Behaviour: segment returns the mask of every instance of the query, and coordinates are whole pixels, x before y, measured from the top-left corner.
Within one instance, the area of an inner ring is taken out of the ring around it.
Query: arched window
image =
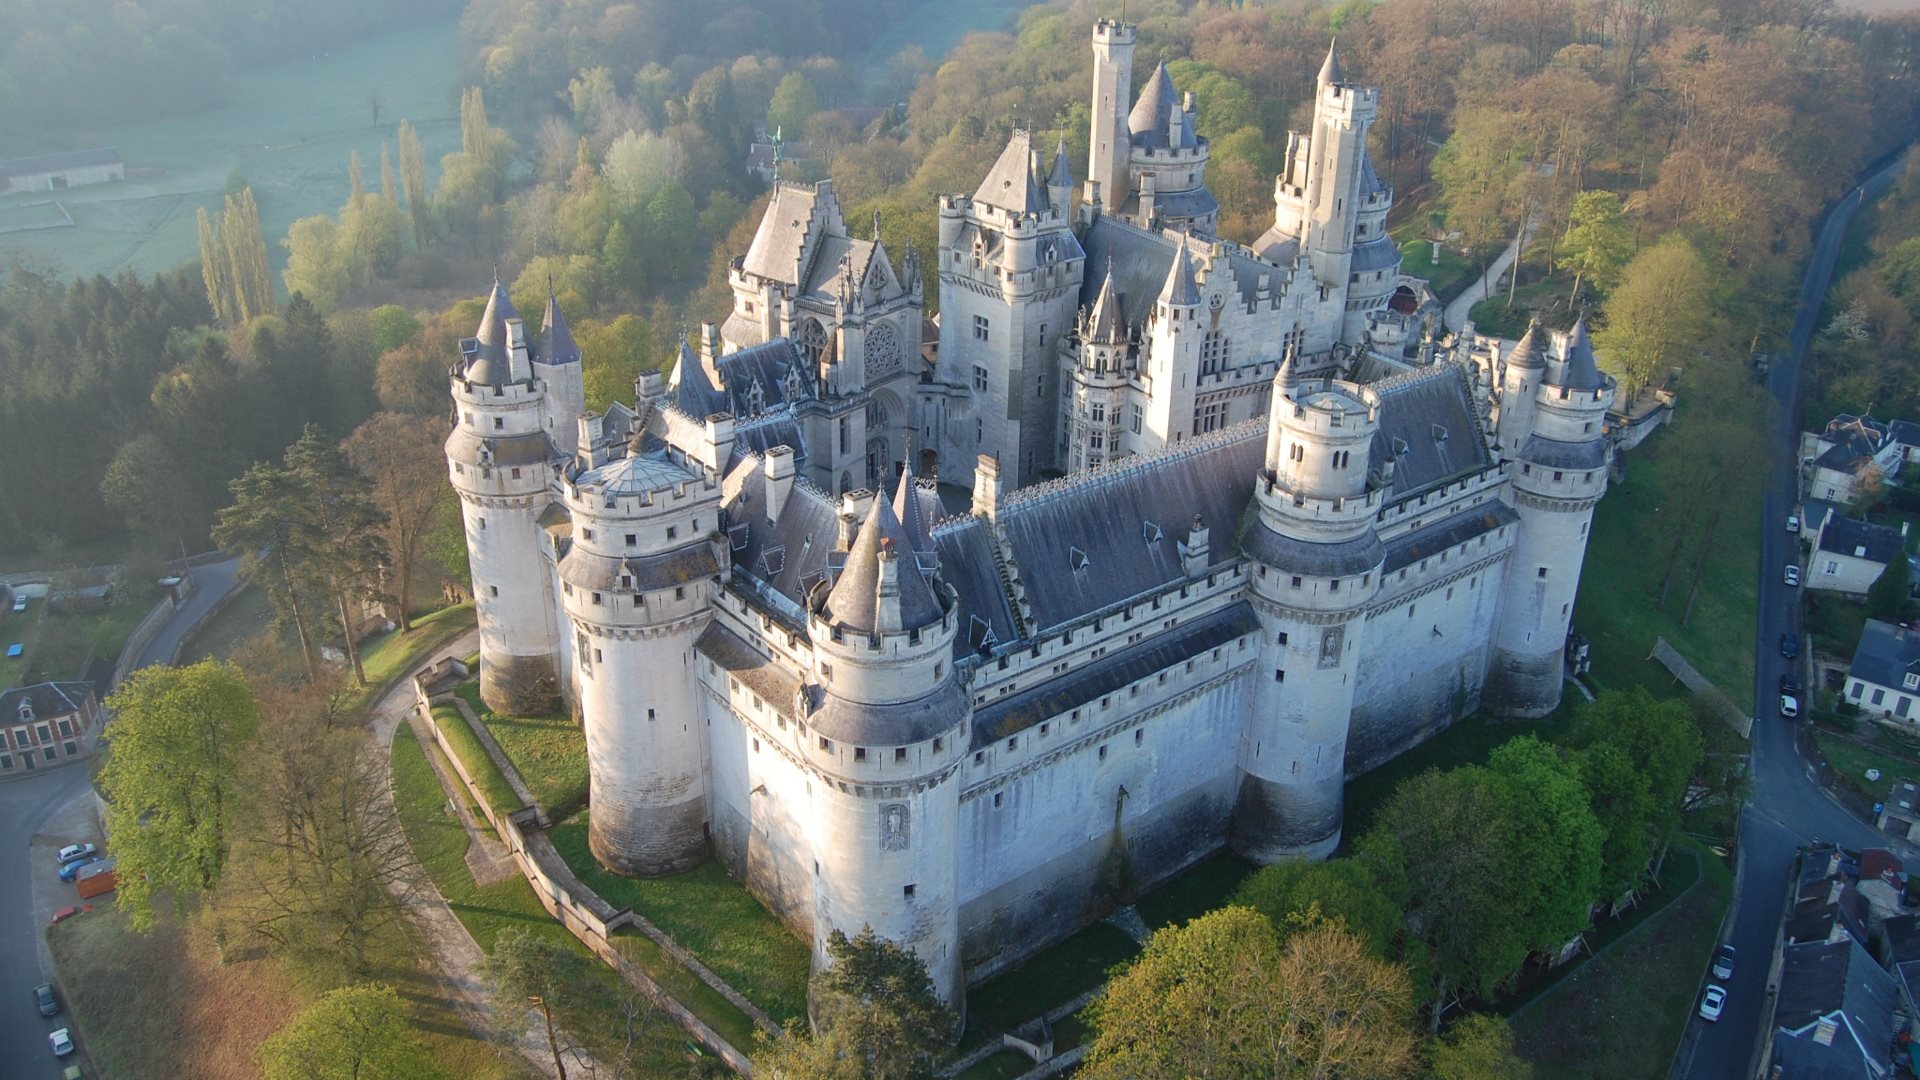
[[[802,326],[799,337],[799,347],[810,363],[817,364],[826,347],[828,337],[826,329],[818,320],[809,319]]]

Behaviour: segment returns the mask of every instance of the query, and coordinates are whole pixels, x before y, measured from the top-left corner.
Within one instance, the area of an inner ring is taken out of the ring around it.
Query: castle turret
[[[1093,47],[1095,61],[1087,203],[1097,200],[1110,211],[1127,199],[1130,187],[1128,169],[1131,142],[1128,127],[1129,103],[1131,99],[1131,68],[1136,36],[1133,25],[1101,18],[1093,27]]]
[[[1377,114],[1378,89],[1352,85],[1344,81],[1335,46],[1331,46],[1316,83],[1314,126],[1309,142],[1312,157],[1306,171],[1304,197],[1304,247],[1320,282],[1332,290],[1346,287],[1353,249],[1355,219],[1360,205],[1361,172],[1369,130]]]
[[[1179,238],[1177,250],[1145,331],[1147,366],[1146,375],[1152,387],[1143,420],[1145,436],[1155,445],[1170,445],[1185,438],[1192,425],[1196,389],[1191,373],[1198,370],[1199,356],[1205,325],[1201,317],[1202,303],[1186,238]]]
[[[544,390],[542,423],[558,453],[571,457],[577,449],[578,418],[586,412],[581,353],[568,328],[549,278],[549,292],[538,347],[532,358],[532,376]]]
[[[1515,545],[1508,560],[1483,702],[1496,715],[1534,717],[1551,712],[1559,704],[1563,682],[1563,657],[1594,507],[1606,490],[1610,450],[1604,422],[1614,396],[1614,381],[1599,371],[1582,318],[1567,335],[1555,335],[1552,354],[1543,356],[1539,327],[1532,328],[1506,365],[1506,379],[1501,386],[1500,445],[1519,520]]]
[[[1070,389],[1062,395],[1060,428],[1064,447],[1059,466],[1071,471],[1097,467],[1124,453],[1122,415],[1129,403],[1128,379],[1132,364],[1132,339],[1123,317],[1114,284],[1113,272],[1110,259],[1093,306],[1082,314],[1077,324],[1078,342],[1071,352],[1072,362],[1065,367]]]
[[[706,856],[707,795],[704,768],[705,732],[693,677],[693,645],[711,619],[711,603],[729,564],[720,534],[719,475],[674,449],[645,449],[638,434],[627,455],[574,477],[564,494],[573,525],[571,542],[559,565],[564,608],[574,642],[573,656],[590,771],[590,846],[598,862],[621,873],[649,876],[688,870]]]
[[[951,373],[956,393],[967,396],[941,431],[942,479],[965,485],[971,483],[970,464],[983,452],[997,456],[1018,485],[1030,484],[1055,465],[1060,341],[1071,333],[1085,257],[1064,206],[1053,204],[1038,171],[1028,131],[1017,130],[972,197],[943,195],[940,206],[941,251],[937,263],[941,277],[940,370]]]
[[[475,336],[461,341],[461,359],[450,372],[455,409],[454,426],[445,444],[452,485],[461,501],[480,636],[481,694],[490,708],[504,715],[537,715],[556,711],[564,691],[550,548],[540,521],[550,502],[549,481],[559,455],[547,424],[554,412],[542,380],[536,379],[526,329],[497,280]],[[565,438],[575,438],[571,419]]]
[[[1047,194],[1050,207],[1064,215],[1071,216],[1071,201],[1074,182],[1070,163],[1068,159],[1063,135],[1058,138],[1052,168],[1047,181]]]
[[[1241,749],[1241,785],[1231,830],[1234,850],[1255,862],[1268,863],[1287,857],[1324,857],[1338,847],[1341,835],[1346,741],[1367,608],[1378,588],[1385,548],[1372,527],[1385,495],[1369,484],[1369,452],[1378,427],[1378,402],[1360,386],[1331,380],[1299,380],[1290,355],[1275,376],[1264,470],[1255,487],[1257,514],[1242,538],[1242,548],[1255,562],[1250,599],[1262,623],[1260,664],[1254,675],[1255,697]]]
[[[822,776],[813,798],[813,848],[820,867],[814,879],[814,965],[828,963],[827,942],[835,929],[853,937],[865,926],[919,955],[941,997],[956,1010],[963,1007],[964,976],[959,951],[957,861],[960,765],[968,750],[972,700],[953,670],[952,647],[958,624],[957,594],[939,578],[886,497],[875,498],[835,583],[816,587],[808,606],[808,631],[815,655],[816,706],[804,720],[808,765]],[[917,498],[908,475],[894,501]]]

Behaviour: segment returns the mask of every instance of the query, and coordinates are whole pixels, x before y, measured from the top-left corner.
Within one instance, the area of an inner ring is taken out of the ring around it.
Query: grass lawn
[[[62,191],[59,198],[75,218],[75,227],[0,235],[0,262],[25,256],[60,275],[112,274],[127,268],[147,275],[197,258],[196,210],[220,208],[230,174],[240,172],[255,189],[277,288],[286,253],[279,242],[297,217],[334,212],[348,199],[348,154],[357,151],[369,176],[377,177],[381,142],[393,143],[398,122],[407,117],[419,131],[432,184],[442,155],[460,146],[454,92],[457,79],[456,20],[447,19],[401,29],[320,55],[234,76],[228,103],[208,111],[93,132],[84,145],[114,146],[125,156],[127,180]],[[0,198],[0,208],[47,199],[45,192]],[[367,96],[377,91],[383,102],[379,127],[373,126]]]
[[[1701,883],[1611,950],[1587,963],[1553,990],[1511,1018],[1518,1051],[1534,1063],[1537,1078],[1664,1077],[1691,1013],[1693,1000],[1731,894],[1731,873],[1725,862],[1690,840],[1682,840],[1702,862]]]
[[[403,633],[397,629],[359,643],[361,665],[367,679],[367,686],[357,689],[357,698],[350,702],[350,707],[357,709],[369,705],[417,662],[474,627],[475,614],[472,604],[461,604],[439,610],[413,620],[411,629]]]
[[[1858,643],[1868,616],[1865,604],[1836,594],[1818,591],[1808,591],[1805,596],[1805,624],[1808,632],[1817,639],[1819,651],[1840,655],[1850,655]]]
[[[253,642],[271,629],[274,613],[265,589],[254,584],[244,584],[228,601],[224,607],[209,617],[188,637],[181,650],[181,659],[191,663],[208,657],[223,660],[228,659],[240,648]]]
[[[1391,234],[1402,250],[1402,271],[1410,276],[1427,278],[1434,293],[1443,303],[1459,293],[1481,270],[1480,261],[1461,255],[1457,247],[1441,244],[1438,264],[1433,261],[1433,244],[1422,236],[1430,231],[1423,215],[1394,230]]]
[[[432,714],[441,731],[443,741],[471,777],[490,807],[498,814],[509,814],[522,808],[523,803],[456,706],[449,704],[433,705]]]
[[[958,1080],[1010,1080],[1023,1075],[1035,1067],[1031,1058],[1016,1050],[1006,1049],[993,1054],[958,1074]]]
[[[78,679],[90,655],[115,659],[131,633],[152,608],[159,595],[152,591],[122,591],[111,606],[101,611],[66,613],[50,612],[46,598],[33,598],[27,611],[16,616],[9,609],[0,615],[0,654],[15,642],[24,645],[22,656],[13,660],[0,655],[0,687],[43,681]]]
[[[1544,324],[1562,330],[1571,326],[1574,316],[1566,307],[1572,283],[1564,280],[1543,278],[1518,287],[1510,307],[1505,289],[1495,289],[1492,295],[1472,307],[1470,316],[1474,321],[1477,332],[1517,340],[1526,330],[1534,313],[1538,312]],[[1522,270],[1523,280],[1536,270],[1530,262]]]
[[[1170,925],[1184,923],[1224,905],[1239,887],[1258,867],[1226,849],[1202,861],[1142,896],[1135,904],[1137,912],[1150,929],[1157,930]]]
[[[615,907],[629,907],[648,919],[778,1023],[804,1015],[811,948],[770,913],[712,859],[693,870],[664,878],[634,879],[601,868],[589,851],[587,820],[583,813],[555,826],[549,833],[556,849],[581,880]]]
[[[1129,935],[1104,921],[1089,926],[1029,959],[1021,966],[997,976],[968,991],[967,1033],[962,1046],[1016,1027],[1105,983],[1113,966],[1135,958],[1141,949]]]
[[[1859,744],[1825,732],[1817,731],[1812,735],[1816,745],[1837,779],[1872,801],[1885,801],[1895,778],[1920,779],[1920,764],[1890,752]],[[1878,769],[1881,777],[1876,781],[1869,781],[1865,774],[1870,769]],[[1861,727],[1867,729],[1873,727],[1873,721],[1862,720]]]
[[[492,712],[481,699],[477,679],[461,685],[455,690],[485,726],[513,764],[550,820],[561,820],[587,805],[589,778],[583,731],[565,714],[537,717],[504,717]]]
[[[1680,625],[1687,585],[1684,568],[1665,611],[1656,607],[1664,567],[1648,553],[1660,550],[1661,495],[1658,475],[1667,466],[1668,434],[1661,431],[1626,456],[1627,480],[1613,484],[1595,511],[1574,617],[1575,628],[1592,642],[1592,674],[1598,687],[1621,689],[1640,684],[1661,695],[1676,693],[1676,685],[1666,669],[1648,658],[1657,637],[1663,637],[1742,709],[1752,710],[1759,557],[1758,505],[1729,508],[1704,573],[1701,591],[1689,626]],[[1684,405],[1675,422],[1688,422]]]
[[[525,878],[518,876],[484,888],[476,886],[464,862],[468,839],[458,820],[446,811],[446,796],[411,729],[404,725],[396,731],[392,749],[392,775],[396,805],[413,850],[445,900],[481,948],[490,951],[501,933],[513,927],[558,942],[582,955],[591,956],[577,940],[545,912]],[[688,1056],[680,1029],[661,1021],[646,1026],[637,1042],[635,1075],[645,1076],[686,1075]],[[555,1011],[574,1035],[604,1054],[621,1029],[618,1017],[603,1007],[577,1005]],[[623,995],[625,987],[610,968],[593,958],[590,970],[603,999]],[[696,1003],[686,1002],[706,1016]]]

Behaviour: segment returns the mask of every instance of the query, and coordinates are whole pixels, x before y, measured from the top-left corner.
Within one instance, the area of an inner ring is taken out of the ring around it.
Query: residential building
[[[0,776],[21,773],[63,764],[89,754],[101,722],[101,707],[93,686],[84,682],[48,682],[0,691]]]

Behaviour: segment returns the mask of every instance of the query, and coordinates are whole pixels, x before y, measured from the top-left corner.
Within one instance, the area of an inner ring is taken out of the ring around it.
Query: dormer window
[[[1904,675],[1903,685],[1905,689],[1912,690],[1920,689],[1920,673],[1908,673]],[[23,707],[23,714],[27,711],[23,705]]]

